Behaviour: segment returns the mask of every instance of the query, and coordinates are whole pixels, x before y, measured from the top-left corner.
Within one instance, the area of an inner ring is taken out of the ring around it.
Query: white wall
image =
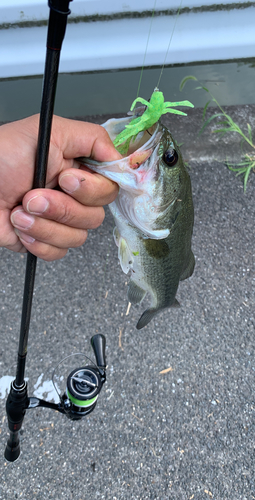
[[[255,2],[239,2],[238,5],[246,8],[233,8],[238,4],[227,0],[220,0],[218,8],[208,8],[214,5],[214,0],[182,0],[180,13],[176,23],[176,12],[180,6],[180,0],[156,0],[156,12],[151,25],[151,17],[144,16],[144,12],[152,13],[155,0],[75,0],[69,4],[72,12],[68,26],[61,56],[60,72],[95,71],[139,67],[143,65],[144,57],[150,26],[151,30],[145,62],[145,66],[163,65],[171,35],[174,32],[165,64],[191,63],[210,61],[228,60],[255,57]],[[46,1],[38,0],[0,0],[0,78],[42,74],[44,68],[46,35],[47,29],[42,22],[48,19],[49,10]],[[94,21],[89,17],[99,15],[98,20]],[[167,11],[163,14],[157,17],[157,11]],[[132,13],[129,18],[128,13]]]

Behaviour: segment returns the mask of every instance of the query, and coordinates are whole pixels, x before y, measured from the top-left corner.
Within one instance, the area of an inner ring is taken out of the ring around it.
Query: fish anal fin
[[[175,308],[180,308],[181,306],[178,300],[176,298],[173,303],[170,307]]]
[[[188,264],[185,269],[180,278],[180,281],[182,281],[190,277],[193,273],[195,265],[195,260],[193,252],[191,250],[190,258]]]
[[[141,302],[145,296],[146,295],[146,291],[145,291],[141,288],[132,280],[130,280],[128,288],[128,300],[133,304],[137,304]]]

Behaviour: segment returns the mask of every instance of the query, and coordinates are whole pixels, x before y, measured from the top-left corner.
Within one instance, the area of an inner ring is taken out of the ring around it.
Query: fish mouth
[[[77,158],[78,162],[86,166],[90,169],[116,182],[120,187],[127,191],[138,192],[144,189],[144,184],[146,180],[150,180],[155,177],[157,161],[157,152],[163,132],[161,123],[157,123],[149,129],[138,134],[134,141],[131,142],[127,155],[121,159],[108,162],[98,162],[90,158],[82,157]],[[122,131],[132,118],[128,117],[127,118],[108,120],[103,126],[108,133],[112,141]]]
[[[138,133],[134,140],[131,140],[128,151],[125,157],[128,157],[136,152],[142,152],[145,148],[145,150],[150,149],[152,145],[155,145],[155,138],[159,128],[159,124],[158,122],[146,130]],[[113,142],[118,134],[124,130],[126,125],[130,122],[132,118],[128,117],[129,118],[120,119],[120,123],[115,127],[111,127],[111,119],[103,125],[105,129],[108,133],[110,137]]]

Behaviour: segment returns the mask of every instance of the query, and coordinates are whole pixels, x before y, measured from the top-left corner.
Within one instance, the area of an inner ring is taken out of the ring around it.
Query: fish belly
[[[184,279],[192,274],[194,266],[194,257],[190,249],[186,249],[183,238],[178,238],[178,234],[174,234],[163,240],[155,240],[144,237],[138,230],[119,218],[114,217],[116,225],[114,232],[114,238],[118,248],[118,255],[121,267],[126,274],[130,272],[131,276],[128,288],[128,300],[133,304],[141,303],[147,292],[150,296],[151,300],[150,306],[141,316],[137,324],[137,329],[141,329],[149,323],[157,313],[164,309],[178,304],[175,298],[180,279]],[[113,205],[112,210],[113,215],[116,216]]]
[[[141,316],[137,324],[137,329],[140,329],[147,325],[153,318],[157,314],[162,310],[178,304],[175,298],[179,283],[181,271],[181,262],[179,258],[176,258],[176,253],[169,243],[168,239],[162,240],[152,240],[148,239],[143,241],[143,245],[144,249],[141,256],[142,273],[145,278],[146,276],[147,290],[149,291],[151,298],[151,305]]]

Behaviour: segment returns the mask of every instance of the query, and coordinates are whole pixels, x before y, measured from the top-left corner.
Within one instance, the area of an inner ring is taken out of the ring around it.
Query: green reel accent
[[[94,398],[93,398],[89,400],[80,400],[73,397],[67,389],[67,395],[70,401],[74,404],[79,407],[86,407],[91,405],[97,400],[98,396],[97,394]]]

